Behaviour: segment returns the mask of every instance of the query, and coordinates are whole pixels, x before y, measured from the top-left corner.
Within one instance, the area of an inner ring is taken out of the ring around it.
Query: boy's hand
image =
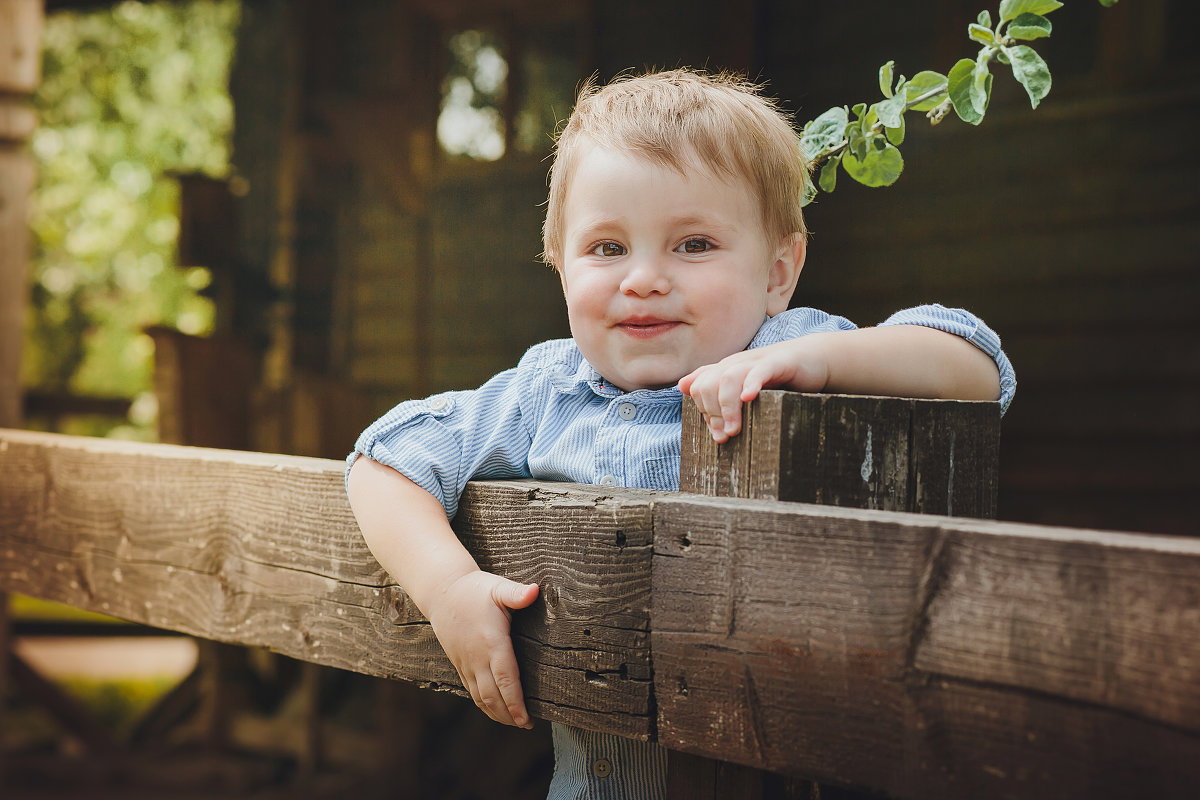
[[[999,371],[993,358],[968,340],[952,333],[916,324],[901,324],[871,328],[818,332],[765,347],[733,354],[717,363],[701,367],[680,380],[679,389],[694,398],[716,442],[724,442],[741,431],[741,404],[754,399],[762,388],[781,387],[804,392],[824,392],[964,400],[995,400],[1000,397]]]
[[[742,430],[742,403],[753,400],[762,388],[785,387],[798,391],[820,391],[825,388],[829,378],[829,367],[821,333],[812,335],[730,355],[717,363],[701,367],[679,380],[678,387],[682,393],[691,396],[706,420],[714,441],[723,444]]]
[[[511,610],[528,607],[538,597],[538,584],[521,584],[487,572],[476,570],[459,577],[444,589],[427,614],[436,635],[476,705],[496,722],[531,729],[532,723],[525,707],[518,669],[510,634]]]

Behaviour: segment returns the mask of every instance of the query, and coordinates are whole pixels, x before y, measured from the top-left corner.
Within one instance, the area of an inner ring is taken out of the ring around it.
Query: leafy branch
[[[1064,5],[1058,0],[1001,0],[995,26],[990,11],[984,10],[968,28],[968,38],[981,45],[977,57],[961,59],[945,74],[930,70],[919,72],[910,79],[894,73],[894,61],[889,61],[879,68],[879,87],[884,98],[871,104],[833,107],[804,125],[801,140],[801,151],[818,172],[818,181],[809,182],[803,204],[809,204],[819,191],[830,192],[835,190],[839,165],[853,179],[869,187],[891,186],[903,171],[904,161],[899,149],[906,134],[905,114],[909,111],[924,112],[932,125],[936,125],[952,111],[962,120],[976,126],[982,122],[989,104],[993,82],[992,63],[1010,66],[1014,77],[1025,89],[1035,109],[1050,91],[1052,79],[1046,62],[1027,42],[1050,36],[1053,27],[1047,15]],[[1098,0],[1102,6],[1111,7],[1118,0]]]

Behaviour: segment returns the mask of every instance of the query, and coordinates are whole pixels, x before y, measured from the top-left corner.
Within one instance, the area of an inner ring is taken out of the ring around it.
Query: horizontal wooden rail
[[[471,483],[455,526],[485,568],[544,586],[537,604],[514,618],[515,639],[531,710],[536,716],[636,738],[656,738],[673,749],[908,797],[1200,797],[1200,541],[1176,538],[1031,526],[902,513],[523,481]],[[0,587],[214,640],[268,647],[303,660],[462,692],[426,621],[366,551],[344,496],[342,462],[0,430]]]

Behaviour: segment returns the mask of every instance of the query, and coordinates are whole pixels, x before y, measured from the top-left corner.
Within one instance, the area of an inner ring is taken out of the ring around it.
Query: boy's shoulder
[[[858,326],[846,318],[828,313],[819,309],[804,307],[795,307],[766,319],[747,349],[753,349],[818,332],[830,331],[853,330]]]
[[[564,338],[545,341],[534,345],[528,349],[517,365],[517,372],[524,375],[526,380],[545,381],[557,388],[564,389],[586,382],[592,378],[594,372],[584,358],[573,338]]]

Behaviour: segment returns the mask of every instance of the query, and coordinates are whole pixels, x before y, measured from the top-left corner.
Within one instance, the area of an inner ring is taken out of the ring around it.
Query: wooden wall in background
[[[1020,388],[1002,430],[999,514],[1002,519],[1200,535],[1194,499],[1200,491],[1200,468],[1190,454],[1200,445],[1200,263],[1200,156],[1182,134],[1200,122],[1200,57],[1180,36],[1186,4],[1181,0],[1154,0],[1104,9],[1094,2],[1068,4],[1053,15],[1054,36],[1039,45],[1055,76],[1053,91],[1036,111],[1011,76],[997,74],[992,109],[978,130],[951,119],[932,129],[918,117],[910,122],[904,149],[906,171],[894,187],[875,191],[841,180],[836,192],[808,209],[814,234],[797,299],[871,325],[899,307],[933,300],[974,310],[998,331],[1016,368]],[[987,3],[943,0],[936,28],[950,39],[918,32],[910,42],[866,30],[839,11],[819,11],[808,21],[827,32],[861,30],[856,48],[841,53],[837,34],[815,38],[781,82],[788,97],[805,100],[802,119],[832,104],[873,97],[873,65],[897,57],[897,70],[906,74],[972,54],[964,31],[946,21],[971,17]],[[896,7],[894,25],[912,25]]]
[[[1014,80],[998,72],[991,112],[978,130],[952,119],[933,129],[914,114],[903,150],[908,169],[891,189],[869,190],[847,181],[807,210],[814,236],[795,300],[871,325],[898,308],[931,301],[972,309],[998,330],[1017,369],[1020,388],[1002,434],[999,515],[1003,519],[1200,534],[1191,499],[1200,489],[1200,469],[1190,455],[1200,443],[1200,307],[1199,230],[1200,158],[1185,136],[1200,116],[1200,59],[1186,39],[1186,0],[1140,0],[1105,9],[1095,2],[1070,3],[1054,13],[1054,36],[1037,44],[1052,68],[1055,88],[1037,111]],[[404,397],[472,385],[515,363],[527,345],[567,332],[558,283],[537,261],[547,162],[540,157],[510,157],[491,164],[453,164],[437,154],[435,135],[445,39],[453,29],[501,27],[495,7],[537,9],[537,1],[361,4],[335,8],[326,0],[249,0],[234,94],[239,123],[234,159],[251,184],[243,236],[245,257],[290,282],[295,305],[276,322],[284,367],[317,367],[355,387],[375,412]],[[747,70],[804,121],[828,107],[876,98],[877,66],[892,58],[901,73],[948,66],[975,51],[964,30],[987,1],[939,0],[919,19],[903,4],[881,4],[868,21],[847,5],[762,0],[723,12],[726,4],[597,0],[576,16],[577,75],[689,64]]]

